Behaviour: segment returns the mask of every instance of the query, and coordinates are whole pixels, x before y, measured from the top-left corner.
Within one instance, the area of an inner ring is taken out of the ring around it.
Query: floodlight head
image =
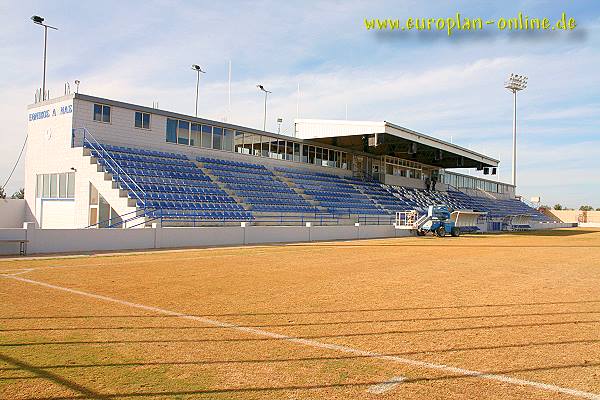
[[[519,75],[511,73],[507,80],[505,82],[505,88],[506,88],[514,92],[521,91],[519,90],[524,90],[527,86],[527,82],[528,78],[527,77],[523,75]]]
[[[206,72],[202,70],[200,66],[196,64],[192,64],[191,68],[196,71],[199,72],[205,73]]]
[[[40,16],[36,15],[35,15],[31,17],[31,19],[34,23],[39,24],[41,25],[44,21],[44,18]]]
[[[80,80],[76,80],[73,82],[77,85],[81,84],[80,83]]]
[[[263,85],[259,84],[255,86],[258,88],[260,88],[258,89],[266,93],[271,93],[271,92],[265,89]]]

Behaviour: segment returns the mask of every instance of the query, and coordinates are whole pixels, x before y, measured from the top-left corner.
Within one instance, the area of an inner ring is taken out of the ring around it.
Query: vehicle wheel
[[[460,228],[458,227],[453,227],[451,231],[451,235],[454,237],[459,237],[460,235]]]
[[[444,237],[446,235],[446,231],[444,227],[442,226],[440,226],[436,231],[436,235],[439,237]]]
[[[417,235],[420,236],[425,236],[426,234],[426,232],[422,230],[417,230]]]

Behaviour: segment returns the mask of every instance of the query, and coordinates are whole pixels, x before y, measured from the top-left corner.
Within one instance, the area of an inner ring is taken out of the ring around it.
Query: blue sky
[[[62,93],[64,82],[81,79],[81,92],[146,105],[158,100],[160,108],[190,114],[194,114],[195,76],[189,65],[198,62],[208,73],[201,78],[200,116],[220,120],[227,116],[227,62],[233,61],[231,122],[254,127],[262,126],[262,98],[254,86],[260,82],[273,91],[269,104],[268,130],[276,130],[276,117],[284,118],[283,131],[290,132],[296,112],[297,84],[301,84],[300,117],[308,118],[344,119],[347,103],[349,120],[385,120],[445,139],[501,159],[499,180],[510,180],[512,105],[511,95],[502,86],[507,73],[514,72],[529,75],[529,87],[519,95],[519,193],[528,196],[540,195],[544,204],[562,203],[573,208],[585,203],[600,208],[600,5],[593,1],[448,2],[444,1],[337,2],[277,1],[238,2],[190,1],[104,1],[100,3],[67,1],[0,2],[0,104],[3,109],[0,154],[0,184],[4,183],[25,136],[26,105],[32,102],[36,87],[40,87],[43,31],[28,19],[37,13],[60,30],[50,33],[48,55],[48,86],[53,96]],[[562,11],[575,18],[578,25],[574,32],[512,33],[489,30],[459,34],[449,38],[442,32],[420,33],[366,31],[363,18],[450,17],[459,11],[463,16],[487,18],[512,17],[521,11],[530,16],[559,18]],[[6,189],[10,194],[23,184],[22,164]]]

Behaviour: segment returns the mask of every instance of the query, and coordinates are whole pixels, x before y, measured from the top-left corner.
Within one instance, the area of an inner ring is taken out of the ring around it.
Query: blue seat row
[[[249,168],[258,169],[266,169],[264,165],[250,163],[220,159],[216,159],[207,157],[203,157],[197,156],[196,160],[205,164],[216,164],[233,166]]]
[[[112,145],[101,143],[100,146],[106,150],[111,151],[127,153],[143,155],[161,157],[186,160],[188,157],[182,154],[167,152],[153,150],[149,150],[137,148],[133,148],[121,146]],[[97,144],[88,142],[86,139],[84,142],[84,147],[91,148],[97,147]]]
[[[212,195],[190,194],[173,193],[155,192],[147,192],[143,195],[146,199],[155,200],[170,200],[177,201],[200,202],[223,203],[235,203],[234,199],[228,196]],[[132,194],[130,197],[134,197]]]
[[[220,211],[198,210],[177,210],[167,209],[165,210],[150,211],[146,214],[150,217],[157,218],[161,217],[168,219],[180,219],[184,220],[189,219],[199,220],[230,221],[250,221],[254,219],[250,211]]]

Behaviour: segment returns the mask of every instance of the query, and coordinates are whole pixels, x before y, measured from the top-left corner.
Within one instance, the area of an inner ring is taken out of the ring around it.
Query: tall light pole
[[[505,87],[513,93],[513,137],[512,160],[512,180],[511,182],[513,186],[516,186],[516,174],[517,152],[517,141],[516,137],[517,125],[517,92],[523,90],[527,87],[527,83],[528,77],[511,73],[505,83]]]
[[[197,79],[196,92],[195,111],[195,115],[197,118],[198,114],[198,107],[199,89],[199,85],[200,73],[205,73],[205,71],[203,71],[199,65],[194,64],[190,67],[197,72]]]
[[[266,126],[267,106],[267,97],[269,93],[271,93],[272,92],[267,90],[263,87],[264,86],[260,84],[256,86],[258,87],[257,88],[265,93],[264,104],[264,110],[263,127],[263,131],[267,132],[266,131]]]
[[[44,18],[40,16],[35,15],[30,18],[34,23],[43,27],[44,27],[44,44],[43,67],[43,71],[42,94],[42,101],[46,99],[46,70],[47,48],[47,36],[48,28],[58,30],[58,28],[44,24]]]

